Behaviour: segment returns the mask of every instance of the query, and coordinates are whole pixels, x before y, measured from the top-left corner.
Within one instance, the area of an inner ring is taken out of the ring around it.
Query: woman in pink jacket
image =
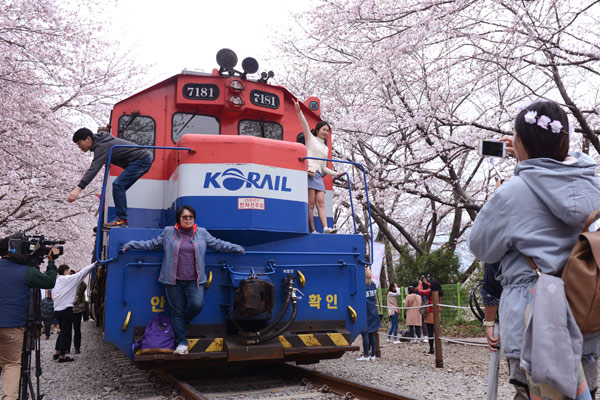
[[[409,333],[410,337],[415,337],[415,331],[418,338],[422,337],[421,336],[421,324],[422,326],[421,310],[418,308],[410,308],[406,310],[406,323],[409,327]],[[418,307],[422,305],[421,295],[416,294],[416,289],[412,286],[408,288],[408,293],[409,293],[404,302],[405,307]]]

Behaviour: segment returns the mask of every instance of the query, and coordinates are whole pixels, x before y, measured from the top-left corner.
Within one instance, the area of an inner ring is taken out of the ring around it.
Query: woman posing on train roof
[[[204,285],[206,281],[204,258],[207,246],[219,252],[236,252],[244,255],[245,251],[242,246],[214,238],[204,228],[198,227],[194,222],[197,212],[190,206],[182,206],[176,210],[177,225],[165,228],[157,238],[145,241],[130,241],[123,246],[123,253],[128,249],[146,250],[150,251],[164,249],[164,255],[159,280],[164,286],[166,299],[171,315],[173,329],[175,334],[176,354],[188,354],[188,346],[186,326],[202,310],[204,302]]]
[[[327,167],[326,161],[320,160],[308,159],[308,220],[311,233],[316,233],[313,216],[313,211],[316,203],[319,218],[323,227],[323,233],[335,233],[337,230],[327,227],[327,219],[324,201],[325,197],[325,189],[323,179],[323,175],[328,174],[336,177],[343,174],[343,172],[337,172]],[[310,130],[307,122],[302,112],[298,101],[294,99],[295,110],[301,123],[304,134],[308,157],[327,158],[328,154],[328,148],[325,141],[331,130],[329,124],[323,121],[318,122],[314,130]]]

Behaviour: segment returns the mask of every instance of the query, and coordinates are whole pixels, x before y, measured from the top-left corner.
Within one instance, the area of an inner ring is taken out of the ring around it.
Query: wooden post
[[[432,294],[433,307],[434,323],[434,336],[435,354],[436,368],[443,368],[442,347],[440,337],[440,322],[439,301],[439,291],[433,291]]]

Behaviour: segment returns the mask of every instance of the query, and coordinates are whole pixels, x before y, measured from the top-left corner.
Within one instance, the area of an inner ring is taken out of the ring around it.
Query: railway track
[[[183,395],[192,400],[242,399],[266,399],[289,400],[312,399],[350,399],[381,400],[385,399],[398,400],[417,400],[416,398],[376,388],[308,369],[287,364],[277,364],[226,368],[213,371],[197,370],[193,373],[182,371],[159,371],[159,376],[173,384]]]

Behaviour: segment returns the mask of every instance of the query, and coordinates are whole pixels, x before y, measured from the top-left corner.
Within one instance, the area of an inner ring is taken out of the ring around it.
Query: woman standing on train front
[[[160,235],[154,239],[143,241],[130,241],[124,245],[123,252],[129,249],[134,249],[151,251],[164,249],[164,255],[159,280],[164,286],[166,299],[171,315],[173,329],[175,334],[176,354],[188,354],[188,346],[186,326],[202,310],[204,302],[204,285],[206,281],[204,258],[207,246],[219,252],[236,252],[244,255],[245,251],[242,246],[214,238],[204,228],[198,227],[194,222],[197,212],[190,206],[182,206],[176,210],[176,217],[177,223],[173,226],[166,227]]]
[[[314,205],[316,205],[319,218],[323,227],[323,233],[335,233],[336,229],[329,228],[327,225],[327,218],[325,208],[325,188],[323,180],[325,173],[338,178],[344,172],[337,172],[328,168],[326,162],[322,160],[308,159],[308,216],[309,228],[311,233],[316,233],[313,216]],[[325,141],[331,130],[329,124],[323,121],[318,122],[314,130],[310,130],[307,122],[302,112],[298,101],[294,98],[294,104],[297,115],[301,123],[304,134],[308,157],[327,158],[328,154],[328,148]]]

